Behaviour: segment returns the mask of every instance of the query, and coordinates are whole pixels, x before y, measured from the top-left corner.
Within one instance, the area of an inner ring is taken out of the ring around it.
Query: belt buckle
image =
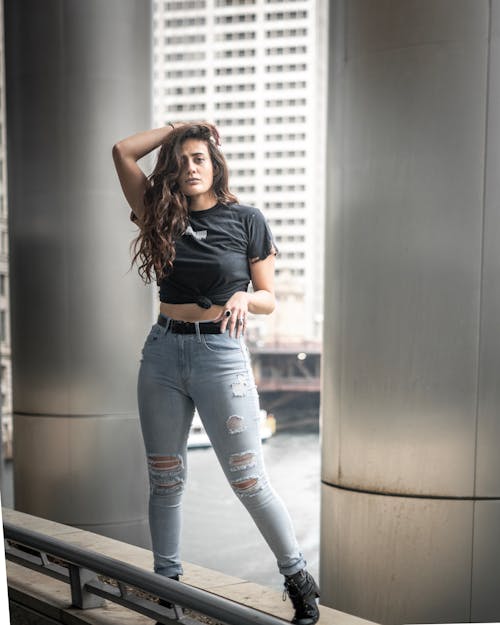
[[[174,320],[174,327],[176,331],[177,329],[177,333],[184,334],[193,333],[195,332],[194,325],[193,323],[184,321],[182,320]]]

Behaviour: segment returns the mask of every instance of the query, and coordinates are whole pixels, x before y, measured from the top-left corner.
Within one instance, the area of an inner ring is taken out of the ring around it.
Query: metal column
[[[324,602],[341,610],[384,623],[500,621],[500,455],[497,448],[500,437],[500,252],[500,2],[496,0],[377,0],[336,0],[331,5],[330,28],[329,109],[326,274],[322,404],[323,466],[321,582]]]
[[[151,320],[152,300],[150,288],[143,286],[135,270],[130,271],[129,241],[136,235],[112,165],[111,148],[118,139],[151,125],[151,8],[149,0],[44,0],[5,0],[10,238],[14,425],[15,507],[20,510],[139,544],[147,543],[147,492],[146,465],[137,414],[135,387],[142,342]]]

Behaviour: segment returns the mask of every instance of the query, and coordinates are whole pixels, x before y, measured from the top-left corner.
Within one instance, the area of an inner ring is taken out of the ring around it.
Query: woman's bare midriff
[[[192,322],[197,321],[207,321],[215,319],[223,310],[223,305],[213,305],[208,309],[203,309],[197,303],[179,304],[171,304],[160,302],[160,312],[165,315],[173,319]]]

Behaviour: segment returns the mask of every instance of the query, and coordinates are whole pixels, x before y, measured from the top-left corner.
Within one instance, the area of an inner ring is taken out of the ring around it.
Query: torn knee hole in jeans
[[[255,495],[262,489],[261,482],[261,477],[253,475],[255,476],[252,476],[241,478],[231,481],[231,485],[233,489],[238,495],[242,497],[247,496],[251,496]]]
[[[148,466],[150,481],[150,493],[156,495],[166,495],[178,492],[182,490],[184,485],[184,480],[182,474],[184,467],[182,456],[178,455],[173,456],[151,455],[148,458]]]
[[[238,471],[254,467],[256,466],[256,454],[254,450],[244,451],[245,452],[235,453],[231,454],[229,458],[229,465],[230,471]]]
[[[243,432],[247,429],[246,424],[245,426],[243,417],[236,415],[232,415],[227,419],[226,424],[227,428],[230,434],[235,434]]]

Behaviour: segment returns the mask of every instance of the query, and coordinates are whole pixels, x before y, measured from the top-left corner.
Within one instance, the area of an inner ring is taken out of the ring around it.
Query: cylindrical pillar
[[[497,448],[500,437],[500,334],[497,327],[500,314],[500,2],[496,0],[377,0],[336,0],[331,4],[330,39],[326,274],[322,412],[322,491],[321,583],[325,604],[381,623],[500,621],[500,455]]]
[[[116,140],[151,125],[151,2],[143,0],[45,0],[5,0],[9,196],[14,426],[15,507],[20,510],[140,544],[147,543],[147,475],[135,391],[141,344],[152,317],[151,289],[143,286],[135,270],[128,272],[130,264],[129,243],[136,234],[113,167],[111,151]]]

